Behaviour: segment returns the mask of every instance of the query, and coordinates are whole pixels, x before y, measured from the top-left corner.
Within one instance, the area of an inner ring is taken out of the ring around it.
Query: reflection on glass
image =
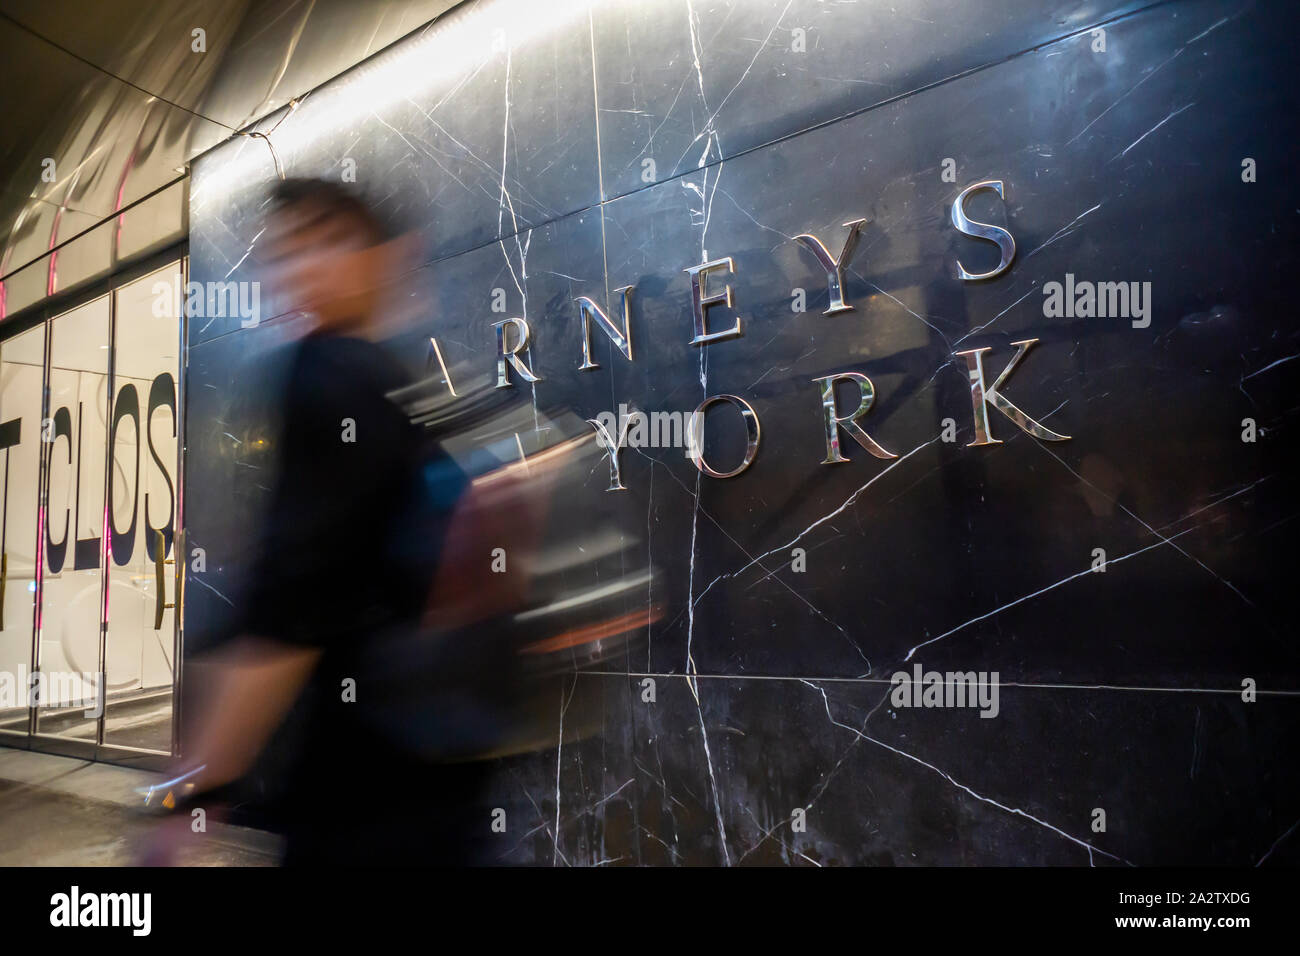
[[[37,716],[37,733],[95,740],[98,728],[96,701],[99,689],[102,594],[101,554],[106,521],[105,496],[109,353],[109,298],[105,296],[51,319],[48,440],[41,443],[46,462],[45,557],[37,644],[41,686]]]
[[[176,377],[178,370],[179,323],[174,296],[161,293],[177,288],[181,280],[178,262],[115,291],[114,405],[109,434],[112,461],[109,482],[110,497],[108,617],[105,658],[107,696],[104,743],[167,752],[171,751],[175,632],[175,554],[178,403]]]
[[[45,329],[42,325],[0,343],[0,454],[4,458],[0,471],[0,650],[0,733],[27,734],[27,693],[31,653],[39,467],[41,401]]]

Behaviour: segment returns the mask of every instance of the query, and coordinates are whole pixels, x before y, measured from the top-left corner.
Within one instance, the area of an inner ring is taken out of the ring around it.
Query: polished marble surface
[[[470,66],[458,77],[433,73],[394,97],[357,70],[312,95],[269,136],[287,173],[336,176],[342,156],[360,156],[358,181],[394,226],[419,230],[423,250],[405,305],[416,325],[397,347],[416,366],[437,336],[454,382],[488,386],[496,379],[492,321],[527,317],[536,382],[509,394],[524,454],[586,431],[583,420],[624,402],[641,410],[690,413],[706,396],[730,393],[749,401],[763,424],[757,458],[735,479],[702,477],[680,447],[625,449],[621,493],[607,493],[608,470],[594,467],[570,505],[591,511],[550,543],[579,549],[590,527],[613,527],[622,538],[612,557],[565,570],[572,587],[651,578],[618,599],[665,612],[617,658],[581,666],[554,707],[559,746],[503,759],[489,806],[508,811],[498,859],[515,863],[1064,864],[1295,863],[1300,794],[1291,760],[1300,713],[1288,553],[1295,512],[1291,438],[1299,346],[1290,293],[1299,239],[1290,173],[1299,105],[1288,75],[1295,16],[1289,3],[924,3],[910,19],[876,4],[679,3],[645,0],[570,10],[556,23],[489,42],[512,3],[475,3],[432,35],[389,50],[376,75],[398,76],[432,44],[462,44]],[[266,477],[245,442],[272,429],[273,365],[294,321],[273,305],[255,330],[226,319],[191,324],[187,516],[193,543],[207,547],[209,572],[189,577],[187,632],[198,647],[216,637],[238,598],[241,549],[263,503]],[[191,208],[192,279],[255,278],[259,198],[276,173],[269,149],[245,139],[197,160]],[[860,424],[898,458],[882,461],[845,439],[846,464],[820,465],[826,451],[817,378],[846,370],[870,375],[876,402]],[[999,674],[1000,710],[896,708],[888,698],[892,674],[923,669]],[[995,445],[976,447],[964,350],[981,347],[990,384],[1028,338],[1040,340],[1007,381],[1007,398],[1069,441],[1041,442],[990,409]],[[1075,280],[1150,283],[1148,320],[1045,315],[1045,286]],[[710,309],[713,328],[742,317],[741,337],[693,347],[688,266],[731,256],[734,309]],[[957,261],[976,272],[995,266],[998,250],[953,228],[950,205],[965,185],[1002,180],[1006,201],[985,190],[967,203],[970,216],[1011,230],[1018,250],[1008,271],[983,283],[958,280]],[[597,370],[583,371],[577,296],[588,295],[615,317],[620,286],[632,285],[632,363],[596,332]],[[794,236],[811,232],[836,253],[852,219],[869,218],[844,282],[851,311],[827,316],[826,274]],[[710,411],[705,454],[731,464],[744,452],[738,414]],[[644,182],[636,160],[650,142],[666,158]],[[807,23],[808,52],[792,53],[789,30]],[[345,106],[375,94],[355,117]]]

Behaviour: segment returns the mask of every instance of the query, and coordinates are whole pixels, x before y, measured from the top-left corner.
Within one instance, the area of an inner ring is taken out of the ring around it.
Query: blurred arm
[[[204,677],[206,704],[201,710],[187,762],[207,766],[196,782],[198,790],[206,790],[233,781],[246,771],[307,681],[322,654],[318,649],[243,636],[206,664]]]

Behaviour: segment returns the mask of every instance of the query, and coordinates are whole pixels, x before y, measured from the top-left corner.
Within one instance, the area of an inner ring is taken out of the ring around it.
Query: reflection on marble
[[[907,3],[827,3],[816,0],[702,0],[678,3],[615,0],[593,6],[605,194],[609,198],[658,182],[963,75],[1072,32],[1102,24],[1147,4],[1125,0],[1084,3],[1073,0],[1009,0],[960,4],[951,0],[911,0]],[[839,142],[835,154],[857,152],[851,143]]]
[[[285,345],[300,329],[300,320],[287,319],[243,331],[190,350],[187,380],[185,497],[187,548],[203,550],[205,570],[188,575],[185,596],[186,653],[206,649],[233,620],[244,579],[240,572],[252,555],[251,531],[261,519],[275,479],[274,438],[278,429],[278,396],[287,370]]]
[[[541,6],[529,0],[499,0],[493,3],[467,4],[303,98],[297,108],[280,110],[256,126],[269,137],[232,139],[193,164],[193,272],[237,281],[258,280],[256,245],[267,186],[278,171],[287,176],[353,177],[389,225],[419,236],[422,260],[440,258],[501,239],[599,201],[590,35],[586,7],[575,0]],[[232,330],[234,322],[201,327],[198,342]],[[279,314],[272,302],[266,317]]]
[[[1290,4],[1167,3],[1145,9],[1045,2],[920,5],[932,27],[842,5],[816,13],[830,49],[815,46],[793,92],[764,32],[814,13],[789,5],[613,3],[478,63],[481,71],[365,117],[365,133],[300,107],[282,160],[292,172],[323,174],[357,148],[393,174],[387,212],[433,236],[412,285],[418,327],[398,346],[417,365],[436,336],[454,381],[495,382],[494,321],[526,317],[537,383],[514,385],[523,453],[589,428],[582,421],[625,404],[645,412],[691,412],[709,395],[737,394],[763,422],[754,464],[732,480],[705,477],[679,447],[629,447],[621,453],[623,492],[607,492],[607,469],[593,469],[580,501],[655,573],[625,604],[665,612],[620,659],[581,669],[554,709],[561,745],[502,760],[490,803],[508,812],[499,859],[515,863],[1114,864],[1295,862],[1300,794],[1292,769],[1300,693],[1284,554],[1294,512],[1290,440],[1300,347],[1289,299],[1299,237],[1287,171],[1300,112],[1289,74]],[[233,568],[262,480],[228,451],[247,430],[262,380],[235,369],[275,338],[279,320],[257,330],[194,329],[190,373],[190,532]],[[237,175],[225,169],[231,144],[195,164],[193,279],[221,279],[256,242],[257,194],[275,173],[263,155]],[[968,709],[896,709],[888,698],[890,675],[918,664],[927,670],[997,674],[1002,699],[996,719]],[[994,445],[968,447],[975,437],[964,350],[981,348],[991,382],[1026,339],[1039,339],[1005,384],[1008,400],[1069,441],[1041,442],[990,409]],[[876,400],[859,424],[896,459],[844,442],[846,463],[827,465],[819,378],[848,370],[870,376]],[[1047,316],[1044,287],[1067,279],[1151,283],[1150,320]],[[733,305],[710,308],[710,328],[744,319],[741,337],[694,346],[689,266],[730,256]],[[977,273],[998,264],[998,248],[953,229],[950,205],[966,185],[1003,180],[1005,199],[985,189],[966,203],[970,218],[1008,228],[1018,251],[1004,275],[963,283],[956,262]],[[633,362],[593,329],[594,369],[583,371],[579,295],[619,316],[618,288],[631,285]],[[854,219],[868,219],[844,277],[845,311],[830,315],[826,272],[796,235],[812,233],[835,253]],[[746,440],[734,408],[709,412],[705,456],[732,468]],[[673,154],[649,184],[619,178],[649,140],[661,135]],[[538,112],[509,108],[501,86],[519,70],[560,85],[529,89]],[[838,82],[854,49],[884,51],[864,90]],[[198,603],[192,574],[187,630],[217,631],[214,602]],[[352,76],[311,96],[333,103],[364,82]],[[563,724],[569,708],[602,714],[598,729]],[[589,572],[603,584],[635,573],[610,561]],[[456,149],[430,146],[440,127],[458,131]],[[492,102],[497,126],[473,116]],[[549,162],[577,164],[553,180]],[[1105,21],[1105,51],[1090,27]]]

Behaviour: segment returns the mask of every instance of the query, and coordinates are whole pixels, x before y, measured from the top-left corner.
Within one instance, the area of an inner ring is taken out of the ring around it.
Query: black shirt
[[[323,650],[322,658],[290,721],[296,739],[283,808],[290,864],[464,862],[481,854],[467,845],[487,832],[485,810],[478,804],[488,769],[478,764],[439,769],[411,753],[390,728],[377,729],[368,712],[383,703],[382,680],[365,676],[385,667],[385,635],[416,624],[431,586],[440,538],[431,510],[445,523],[464,477],[442,453],[430,453],[406,415],[385,395],[405,383],[400,365],[379,346],[355,338],[316,334],[300,342],[287,381],[279,456],[280,474],[263,527],[244,619],[243,633]],[[344,681],[355,681],[355,702],[344,696]]]
[[[402,524],[419,493],[416,436],[406,416],[385,394],[405,383],[399,364],[378,345],[356,338],[313,333],[299,344],[287,381],[279,451],[279,478],[263,526],[243,631],[254,635],[329,650],[341,650],[364,634],[417,616],[429,586],[428,568],[412,568],[401,560]]]

